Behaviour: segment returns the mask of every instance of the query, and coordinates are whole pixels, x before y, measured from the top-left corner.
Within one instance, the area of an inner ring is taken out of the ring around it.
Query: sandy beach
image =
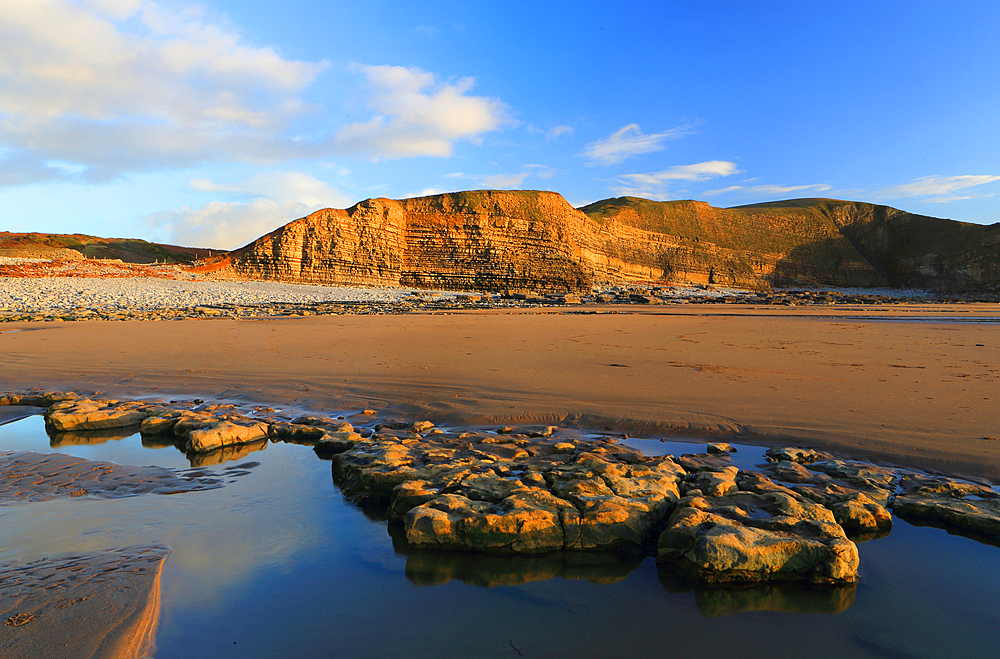
[[[1000,374],[999,309],[993,304],[903,305],[825,308],[685,306],[468,311],[459,313],[156,322],[7,323],[0,327],[1,390],[40,388],[132,397],[194,397],[329,411],[372,408],[384,415],[431,418],[440,423],[483,425],[505,423],[574,425],[644,435],[735,435],[760,444],[802,444],[856,456],[974,476],[1000,477]]]

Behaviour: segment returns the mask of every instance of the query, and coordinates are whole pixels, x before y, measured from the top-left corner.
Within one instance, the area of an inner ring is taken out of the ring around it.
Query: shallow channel
[[[333,481],[330,461],[321,461],[309,447],[274,442],[229,462],[196,467],[226,481],[223,488],[164,496],[151,494],[118,499],[63,499],[33,503],[0,505],[0,561],[29,561],[51,554],[157,542],[173,547],[162,574],[162,615],[156,643],[158,659],[201,657],[707,657],[994,657],[1000,626],[1000,548],[897,519],[889,536],[861,544],[860,582],[848,587],[815,590],[793,586],[711,590],[677,582],[650,558],[625,559],[611,556],[489,557],[458,553],[409,552],[393,543],[385,522],[344,500]],[[170,443],[143,443],[139,436],[105,435],[65,442],[49,438],[39,415],[0,425],[0,450],[59,452],[93,460],[191,469],[188,459]],[[705,444],[632,440],[631,445],[656,453],[703,452]],[[739,446],[739,461],[757,462],[763,450]]]

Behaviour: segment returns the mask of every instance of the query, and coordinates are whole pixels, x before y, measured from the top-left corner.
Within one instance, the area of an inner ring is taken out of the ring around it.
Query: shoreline
[[[8,323],[0,337],[0,354],[6,355],[0,390],[54,389],[138,398],[173,396],[328,411],[375,408],[381,417],[399,416],[467,426],[552,424],[632,434],[733,439],[765,446],[799,444],[851,457],[1000,480],[1000,413],[994,399],[1000,376],[1000,353],[991,323],[947,322],[975,315],[1000,319],[997,306],[964,304],[848,308],[726,307],[632,307],[625,311],[592,307],[416,313],[390,316],[329,316],[243,320],[221,319],[188,323],[91,322],[62,324]],[[873,315],[921,322],[884,322]]]

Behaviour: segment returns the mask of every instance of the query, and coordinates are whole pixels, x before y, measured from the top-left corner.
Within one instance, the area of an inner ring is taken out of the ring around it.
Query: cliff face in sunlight
[[[363,285],[493,291],[514,290],[556,292],[589,290],[592,286],[647,282],[724,285],[759,290],[777,286],[888,286],[933,288],[945,290],[994,290],[1000,277],[1000,229],[912,215],[883,206],[828,200],[802,200],[729,209],[714,208],[700,201],[658,202],[634,198],[609,199],[575,210],[557,193],[530,191],[472,191],[401,200],[369,199],[345,210],[326,209],[292,222],[230,254],[226,268],[231,275],[244,278],[331,285]]]

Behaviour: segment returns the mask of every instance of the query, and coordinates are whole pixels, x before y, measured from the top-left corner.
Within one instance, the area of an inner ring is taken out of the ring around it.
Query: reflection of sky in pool
[[[855,587],[819,591],[791,586],[728,590],[697,589],[675,582],[651,560],[581,555],[568,557],[494,557],[457,553],[406,553],[395,548],[385,525],[343,500],[331,477],[330,463],[318,459],[308,447],[277,443],[230,462],[204,468],[225,477],[227,467],[259,461],[222,489],[167,496],[148,495],[115,500],[73,499],[0,507],[0,560],[30,560],[47,554],[152,542],[167,543],[174,548],[163,573],[163,610],[156,657],[516,657],[613,657],[992,657],[1000,618],[994,594],[1000,590],[1000,548],[899,521],[889,537],[861,544],[861,582]],[[86,445],[81,437],[52,449],[38,416],[0,426],[0,450],[56,451],[98,460],[188,468],[187,458],[173,447],[145,448],[137,435]],[[675,454],[704,451],[704,445],[629,439],[632,446]],[[738,445],[740,462],[759,463],[763,449]]]

